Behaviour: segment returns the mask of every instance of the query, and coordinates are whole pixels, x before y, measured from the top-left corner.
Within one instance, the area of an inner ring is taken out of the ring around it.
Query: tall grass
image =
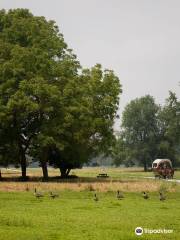
[[[119,190],[125,192],[139,192],[146,191],[153,192],[161,190],[163,186],[170,192],[174,192],[178,189],[180,188],[179,185],[176,185],[171,183],[167,183],[166,185],[161,185],[163,184],[159,181],[157,182],[149,180],[145,180],[143,181],[137,181],[115,182],[105,182],[83,183],[85,182],[79,183],[75,182],[77,183],[51,182],[29,182],[25,183],[21,182],[0,182],[0,191],[12,192],[13,191],[32,191],[36,188],[43,191],[48,191],[55,190],[62,191],[64,190],[83,191],[87,190],[92,191],[97,191],[102,192],[115,191]]]
[[[180,184],[167,182],[163,180],[157,180],[144,178],[147,176],[153,176],[153,173],[146,173],[142,172],[142,169],[132,168],[134,169],[108,168],[107,171],[110,177],[105,179],[99,179],[95,177],[101,172],[101,168],[85,168],[81,169],[73,170],[73,174],[80,176],[76,179],[71,179],[65,180],[52,178],[60,174],[58,170],[50,168],[49,170],[49,174],[53,181],[47,182],[42,182],[41,175],[41,168],[35,169],[28,169],[28,175],[32,178],[36,178],[32,181],[26,182],[21,182],[17,181],[20,175],[20,171],[15,169],[2,170],[2,176],[4,180],[0,182],[0,191],[5,191],[9,192],[14,191],[34,191],[34,188],[44,191],[56,190],[59,191],[67,190],[80,191],[85,191],[85,190],[102,192],[115,191],[119,190],[125,192],[138,192],[147,191],[152,192],[159,191],[162,187],[166,185],[167,191],[172,192],[179,190],[180,192]],[[16,181],[12,181],[13,177]]]

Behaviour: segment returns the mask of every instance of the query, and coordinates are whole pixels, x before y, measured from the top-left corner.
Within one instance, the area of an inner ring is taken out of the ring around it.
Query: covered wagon
[[[172,166],[172,162],[168,159],[155,159],[157,160],[153,161],[152,166],[152,170],[154,173],[155,177],[164,178],[164,179],[167,178],[173,178],[174,172],[174,170]]]

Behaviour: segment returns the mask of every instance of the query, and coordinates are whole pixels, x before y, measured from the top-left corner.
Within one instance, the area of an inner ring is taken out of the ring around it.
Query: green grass
[[[145,177],[154,177],[154,176],[153,172],[145,172],[144,173],[143,168],[122,168],[104,167],[106,168],[100,167],[87,167],[89,168],[76,169],[72,169],[70,173],[71,174],[76,175],[81,178],[95,178],[98,174],[103,172],[103,170],[113,179],[141,179]],[[2,173],[9,177],[13,175],[21,176],[21,172],[20,169],[11,169],[7,170],[5,169],[1,169]],[[42,169],[40,168],[27,168],[27,174],[31,176],[42,176]],[[58,169],[49,168],[49,176],[59,176],[60,173]],[[180,170],[176,171],[175,170],[174,179],[180,179]]]
[[[96,176],[102,172],[102,168],[84,168],[72,170],[72,173],[80,177],[77,179],[71,179],[69,185],[60,180],[46,183],[41,182],[30,182],[24,183],[7,180],[0,182],[0,240],[74,240],[118,240],[147,239],[162,240],[166,239],[179,240],[180,232],[180,184],[178,183],[144,178],[153,176],[152,172],[143,173],[142,169],[134,168],[127,169],[117,168],[106,168],[105,170],[111,178],[105,180],[97,179]],[[134,229],[138,226],[151,229],[173,229],[173,234],[145,234],[141,236],[135,236]],[[36,187],[45,193],[45,197],[41,200],[36,199],[33,194],[34,187]],[[164,202],[159,201],[158,193],[158,189],[167,190],[167,200]],[[49,198],[48,193],[52,188],[60,193],[60,198],[53,200]],[[3,174],[4,178],[11,176],[19,176],[19,172],[3,169]],[[29,176],[41,176],[41,169],[28,169]],[[123,189],[125,198],[119,201],[115,198],[117,189]],[[150,199],[144,200],[141,195],[142,188],[150,191]],[[99,202],[93,202],[94,192],[87,186],[91,186],[98,191]],[[59,175],[59,170],[49,169],[50,176],[55,176]],[[180,171],[175,171],[175,178],[180,180]],[[30,191],[24,192],[28,184]],[[70,190],[70,186],[74,186],[74,191]],[[66,190],[62,190],[64,185]]]
[[[101,172],[103,168],[105,172],[107,172],[110,177],[114,179],[128,179],[133,178],[140,179],[146,177],[154,177],[154,176],[153,172],[145,172],[144,173],[143,168],[117,168],[107,167],[105,168],[98,167],[94,168],[88,168],[78,169],[72,170],[72,173],[78,175],[76,176],[85,177],[95,177]],[[174,178],[176,179],[180,179],[180,171],[175,171]]]
[[[47,192],[43,199],[39,200],[34,197],[32,192],[0,192],[0,240],[49,240],[53,239],[68,240],[102,240],[106,240],[157,239],[169,239],[178,240],[180,235],[180,192],[171,193],[167,193],[167,199],[164,203],[159,201],[157,193],[150,193],[150,199],[146,200],[142,198],[140,193],[125,193],[125,198],[118,201],[115,197],[115,192],[98,193],[99,202],[93,202],[93,196],[94,192],[82,191],[83,192],[61,191],[59,199],[50,199]],[[154,235],[145,234],[139,237],[134,234],[134,229],[139,226],[152,229],[166,228],[175,230],[172,234],[152,234]]]

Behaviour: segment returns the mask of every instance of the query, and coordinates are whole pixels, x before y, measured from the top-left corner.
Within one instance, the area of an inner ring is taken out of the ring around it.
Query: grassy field
[[[152,176],[152,172],[144,173],[138,169],[107,169],[108,173],[111,177],[106,180],[98,180],[94,177],[101,171],[99,168],[91,169],[73,170],[74,174],[80,175],[79,179],[70,180],[73,182],[61,181],[47,182],[37,182],[33,181],[25,183],[18,182],[4,181],[0,182],[0,240],[47,240],[55,239],[68,240],[83,239],[87,240],[100,239],[108,240],[155,239],[179,239],[180,233],[180,184],[159,180],[147,179],[143,178],[147,176]],[[140,236],[136,236],[134,232],[136,227],[152,229],[172,229],[174,233],[160,234],[144,234]],[[15,176],[19,176],[18,172],[10,170],[3,169],[3,177]],[[167,200],[162,203],[159,199],[158,192],[160,189],[166,191]],[[35,187],[45,195],[42,199],[36,199],[33,193]],[[40,169],[29,169],[29,175],[38,177],[40,173]],[[59,193],[60,197],[56,199],[51,199],[48,192],[52,190]],[[124,199],[120,200],[116,199],[116,191],[119,189],[124,192]],[[149,191],[150,198],[147,201],[143,199],[141,194],[142,190]],[[93,198],[96,191],[100,201],[94,202]],[[55,170],[50,170],[50,175],[55,176],[58,172]]]

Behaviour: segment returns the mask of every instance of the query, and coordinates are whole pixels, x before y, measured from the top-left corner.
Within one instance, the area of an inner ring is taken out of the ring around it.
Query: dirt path
[[[180,180],[178,179],[162,179],[162,180],[170,182],[175,182],[180,183]],[[143,178],[150,179],[155,179],[156,181],[155,177],[145,177]]]

